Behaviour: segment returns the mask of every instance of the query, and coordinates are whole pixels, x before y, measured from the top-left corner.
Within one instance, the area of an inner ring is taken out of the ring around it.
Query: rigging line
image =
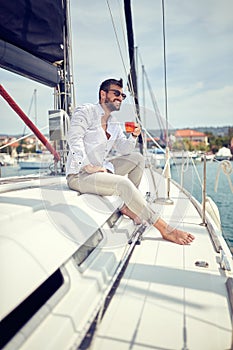
[[[33,92],[30,103],[27,115],[30,117],[31,110],[34,99],[34,92]],[[23,131],[22,136],[24,136],[26,131],[27,126],[25,124],[24,127]]]
[[[132,67],[130,67],[130,71],[129,76],[131,90],[134,106],[135,112],[135,116],[137,123],[141,124],[140,116],[140,112],[139,95],[137,86],[138,84],[138,77],[137,79],[138,73],[138,46],[134,47],[134,54],[133,52],[134,58],[134,63],[136,75],[136,86],[134,87],[133,79],[131,69],[132,71]],[[135,90],[136,87],[136,92]],[[137,103],[136,101],[137,99]]]
[[[151,140],[156,146],[158,148],[162,151],[163,151],[164,154],[165,152],[165,151],[157,142],[154,138],[146,129],[142,127],[142,130],[148,135]]]
[[[127,69],[124,61],[121,47],[117,33],[117,31],[113,17],[112,11],[108,0],[106,0],[106,1],[110,15],[113,28],[117,43],[118,48],[120,55],[124,70],[126,76],[127,78]]]
[[[0,150],[5,148],[11,145],[12,144],[17,142],[28,137],[35,134],[33,133],[35,132],[32,132],[26,135],[23,135],[23,136],[15,140],[13,140],[10,142],[0,147]],[[48,125],[44,127],[39,130],[41,131],[45,129],[48,128]]]
[[[110,15],[113,28],[117,43],[118,48],[120,55],[126,78],[128,77],[132,91],[133,97],[132,95],[134,110],[134,114],[135,112],[137,122],[139,122],[138,119],[136,106],[134,100],[135,92],[133,91],[132,76],[131,71],[129,68],[129,73],[127,73],[127,70],[123,56],[122,50],[118,36],[116,27],[113,16],[111,8],[108,0],[106,0],[106,1]],[[127,49],[126,44],[126,36],[125,31],[123,27],[123,24],[122,15],[120,16],[121,20],[121,24],[124,40],[126,49]]]
[[[195,172],[198,180],[199,181],[199,185],[202,187],[203,184],[197,169],[196,165],[192,156],[190,156],[190,159]]]
[[[164,65],[164,79],[165,97],[165,110],[166,128],[166,143],[168,147],[168,110],[167,91],[167,76],[166,57],[166,43],[165,24],[165,13],[164,0],[162,0],[162,14],[163,32],[163,41]]]
[[[145,70],[144,65],[142,65],[142,87],[143,103],[143,110],[144,124],[146,129],[146,112],[145,103],[146,105],[145,98],[145,78],[144,80],[145,74],[144,75]]]
[[[146,72],[145,70],[144,72],[146,80],[149,90],[151,97],[152,102],[154,109],[155,112],[158,118],[159,126],[161,130],[164,130],[165,128],[163,121],[163,119],[161,115],[157,104],[156,99],[152,91],[152,90],[147,73]]]
[[[161,130],[164,130],[165,128],[163,121],[163,119],[159,110],[158,105],[156,101],[156,99],[153,93],[152,89],[147,73],[145,69],[144,68],[144,73],[149,90],[149,91],[151,98],[155,113],[158,119],[159,126]]]
[[[143,128],[143,124],[140,120],[139,122],[145,134],[144,136],[144,140],[145,150],[146,148],[147,141],[146,138],[146,134],[152,140],[154,144],[162,150],[161,146],[156,142],[155,141],[152,135],[147,131],[146,126],[146,121],[145,94],[145,79],[144,79],[146,76],[146,81],[149,89],[155,113],[157,115],[159,124],[160,129],[162,130],[162,128],[160,122],[162,119],[157,105],[156,100],[152,92],[152,91],[147,74],[146,73],[144,65],[140,53],[139,54],[139,59],[142,66],[142,85],[143,97],[143,101],[144,121],[144,126]],[[162,125],[163,127],[163,122]]]

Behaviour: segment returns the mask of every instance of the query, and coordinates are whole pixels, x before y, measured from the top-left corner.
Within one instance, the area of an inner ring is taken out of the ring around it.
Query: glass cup
[[[135,129],[135,122],[125,122],[125,129],[126,133],[133,133]]]

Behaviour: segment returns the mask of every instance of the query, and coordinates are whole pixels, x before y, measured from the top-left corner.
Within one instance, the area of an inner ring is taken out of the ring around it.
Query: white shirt
[[[131,135],[127,138],[115,116],[110,115],[108,119],[106,131],[110,134],[110,138],[108,139],[104,130],[101,125],[101,118],[104,114],[104,111],[100,104],[85,104],[76,108],[72,117],[67,139],[70,148],[67,161],[66,170],[66,176],[79,173],[84,166],[88,164],[102,166],[114,173],[113,164],[106,159],[113,147],[121,154],[124,155],[131,153],[135,149],[136,139]]]

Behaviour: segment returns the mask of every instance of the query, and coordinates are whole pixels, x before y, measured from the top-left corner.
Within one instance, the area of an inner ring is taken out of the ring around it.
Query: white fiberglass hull
[[[118,197],[100,197],[88,194],[79,196],[68,188],[63,177],[49,177],[15,182],[6,181],[0,186],[1,198],[0,209],[1,231],[0,235],[1,283],[0,297],[1,301],[0,314],[6,340],[5,349],[37,350],[42,349],[58,350],[87,348],[87,344],[91,341],[93,349],[146,349],[150,348],[204,350],[227,349],[231,347],[231,338],[232,330],[230,305],[225,281],[231,281],[232,272],[220,265],[223,250],[227,261],[232,271],[231,255],[221,235],[214,224],[201,225],[202,219],[198,212],[200,205],[194,201],[195,207],[188,196],[177,187],[171,184],[171,197],[174,203],[170,205],[154,204],[168,222],[193,233],[197,239],[189,246],[182,246],[163,240],[156,229],[152,227],[137,226],[129,219],[118,214],[118,208],[122,204]],[[162,175],[147,169],[140,188],[143,194],[155,194],[154,182],[157,187],[157,197],[164,197],[166,185]],[[20,320],[28,314],[28,319],[14,332],[10,326],[15,325],[16,318],[20,324]],[[34,310],[33,299],[35,304],[42,303]],[[213,239],[209,234],[209,229],[213,230]],[[144,233],[138,246],[140,233]],[[213,245],[212,240],[217,242],[217,249]],[[99,311],[102,316],[95,320]],[[28,296],[32,298],[28,305]]]

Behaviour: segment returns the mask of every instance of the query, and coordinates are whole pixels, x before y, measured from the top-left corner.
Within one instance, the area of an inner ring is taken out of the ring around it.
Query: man
[[[136,124],[133,133],[126,137],[117,120],[111,113],[114,111],[119,111],[122,103],[126,96],[123,92],[123,80],[109,79],[102,82],[99,91],[99,104],[86,104],[77,108],[74,113],[68,134],[68,141],[70,149],[67,162],[67,181],[70,188],[81,193],[91,193],[104,196],[118,195],[123,200],[125,204],[121,209],[122,214],[127,215],[137,223],[140,223],[143,219],[158,229],[164,239],[183,245],[191,243],[195,237],[186,232],[171,227],[152,209],[138,189],[144,169],[144,158],[140,153],[134,152],[137,138],[141,132],[140,125]],[[113,147],[122,155],[113,159],[109,160],[108,157]]]

